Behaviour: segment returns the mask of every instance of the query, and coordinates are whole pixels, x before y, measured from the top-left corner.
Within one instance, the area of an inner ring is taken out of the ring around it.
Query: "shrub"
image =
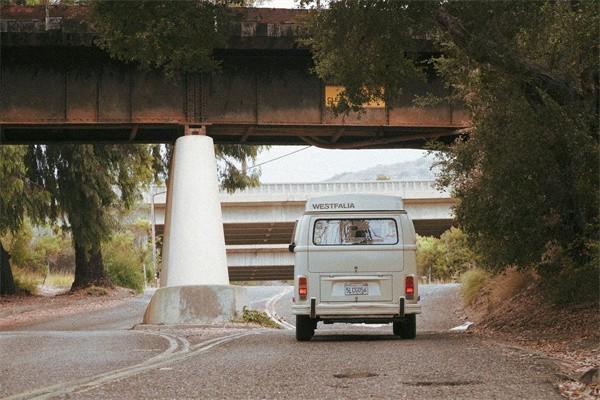
[[[69,236],[59,232],[55,232],[48,227],[40,226],[33,228],[29,220],[25,219],[23,224],[19,230],[14,234],[9,233],[4,236],[5,243],[9,246],[5,246],[11,255],[11,264],[16,267],[33,272],[37,273],[44,276],[54,272],[67,273],[73,273],[75,264],[73,247]]]
[[[445,269],[442,264],[443,255],[445,251],[442,244],[439,239],[432,237],[427,237],[417,236],[417,252],[416,257],[418,274],[422,276],[429,276],[433,279],[439,279],[443,280],[448,278]]]
[[[461,293],[465,304],[470,305],[474,300],[482,289],[490,279],[490,273],[482,269],[478,268],[474,268],[467,271],[462,275],[461,280],[462,287],[461,288]]]
[[[65,234],[51,232],[48,228],[44,234],[34,237],[32,245],[32,258],[36,264],[34,269],[41,270],[47,269],[51,273],[58,273],[62,275],[74,273],[75,265],[75,261],[74,252],[70,237]]]
[[[557,304],[574,303],[597,302],[600,294],[600,242],[596,241],[587,243],[583,252],[589,253],[589,262],[578,264],[556,243],[548,244],[542,261],[538,266],[537,270],[542,279],[542,287],[548,299]]]
[[[264,327],[279,329],[281,327],[270,319],[266,313],[262,311],[252,310],[245,307],[244,306],[242,318],[244,322],[253,323],[257,324]]]
[[[114,235],[112,239],[103,245],[103,254],[104,262],[107,273],[113,284],[132,289],[138,292],[142,292],[144,288],[144,281],[143,268],[144,252],[134,245],[134,236],[129,232],[121,232]]]
[[[475,252],[471,249],[469,238],[459,229],[453,227],[442,234],[440,238],[417,236],[417,265],[418,273],[422,276],[431,276],[433,280],[452,281],[458,279],[461,274],[474,266],[478,264],[478,258]]]
[[[31,242],[33,234],[33,230],[31,224],[28,219],[25,219],[17,232],[11,233],[7,233],[4,238],[4,243],[7,244],[6,249],[11,256],[11,266],[23,269],[35,270],[32,266],[33,263],[31,251]]]
[[[32,295],[36,294],[37,287],[41,282],[43,278],[39,274],[20,268],[16,267],[12,267],[12,271],[15,285],[18,293],[24,293]]]

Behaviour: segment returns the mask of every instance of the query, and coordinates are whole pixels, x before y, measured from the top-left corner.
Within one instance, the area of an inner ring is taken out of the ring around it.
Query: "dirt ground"
[[[108,289],[92,287],[74,292],[69,292],[51,297],[41,296],[20,295],[0,297],[0,330],[11,328],[27,323],[47,320],[61,316],[92,311],[100,309],[113,307],[137,295],[131,289],[120,288]]]
[[[597,374],[595,384],[586,384],[580,381],[583,374],[600,366],[600,306],[598,302],[575,305],[553,305],[544,300],[537,281],[514,271],[510,272],[493,279],[471,306],[466,308],[465,312],[469,319],[475,323],[473,331],[483,336],[491,337],[547,355],[559,361],[564,372],[564,381],[559,388],[564,397],[572,399],[600,399],[600,387]]]

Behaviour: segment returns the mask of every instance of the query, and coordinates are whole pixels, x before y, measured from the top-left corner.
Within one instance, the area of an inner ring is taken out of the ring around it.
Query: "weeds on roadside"
[[[17,292],[23,293],[31,295],[35,295],[37,290],[37,286],[41,283],[43,278],[38,274],[24,269],[18,268],[13,267],[12,269],[14,280],[15,285],[17,289]]]
[[[74,275],[67,273],[54,273],[50,272],[47,276],[44,281],[45,285],[62,288],[70,288],[74,280]]]
[[[245,307],[243,309],[242,321],[249,323],[254,323],[264,327],[278,329],[281,327],[270,319],[266,313],[262,311],[247,309],[249,308]]]
[[[464,302],[467,306],[471,304],[477,296],[482,288],[488,282],[490,278],[490,273],[482,269],[478,268],[474,268],[465,272],[461,277],[461,285],[462,283],[461,292]]]

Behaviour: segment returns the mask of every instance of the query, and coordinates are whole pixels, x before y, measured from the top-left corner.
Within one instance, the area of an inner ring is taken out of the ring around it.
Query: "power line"
[[[294,154],[307,149],[311,147],[310,145],[302,148],[272,159],[263,162],[252,166],[247,169],[249,170],[270,163]]]

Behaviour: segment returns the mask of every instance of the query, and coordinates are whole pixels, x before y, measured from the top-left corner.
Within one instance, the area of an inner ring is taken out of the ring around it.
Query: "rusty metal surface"
[[[469,124],[464,111],[447,105],[427,109],[414,107],[411,96],[406,95],[386,108],[368,108],[363,112],[340,116],[334,116],[324,103],[324,84],[306,69],[289,67],[283,62],[279,70],[270,63],[266,70],[261,69],[265,61],[255,57],[250,58],[250,68],[240,70],[232,68],[211,76],[184,76],[168,80],[161,72],[143,71],[101,58],[89,65],[63,65],[54,60],[38,61],[38,65],[30,65],[27,58],[8,57],[1,67],[0,123],[3,143],[73,140],[77,131],[86,131],[81,140],[154,141],[171,141],[184,132],[185,125],[201,125],[219,143],[276,144],[307,144],[333,148],[422,146],[427,139],[452,136]],[[160,138],[155,128],[171,126]],[[427,91],[424,83],[415,93]]]
[[[396,101],[381,108],[367,108],[363,112],[335,116],[325,104],[325,84],[310,72],[312,57],[306,49],[298,49],[293,36],[297,18],[306,12],[294,10],[244,9],[245,16],[237,40],[241,47],[218,51],[223,63],[223,71],[210,75],[187,75],[169,79],[157,71],[145,71],[112,60],[89,41],[74,38],[78,33],[93,34],[84,22],[86,8],[51,7],[54,24],[49,31],[42,31],[38,19],[43,19],[43,8],[3,7],[0,28],[2,32],[2,60],[0,75],[0,143],[62,142],[170,142],[186,132],[186,128],[202,127],[217,143],[272,144],[307,144],[328,148],[362,148],[421,147],[430,139],[450,140],[469,126],[468,116],[462,109],[448,105],[422,109],[413,105],[414,96],[429,92],[444,94],[443,84],[434,78],[426,82],[417,82],[406,88]]]

